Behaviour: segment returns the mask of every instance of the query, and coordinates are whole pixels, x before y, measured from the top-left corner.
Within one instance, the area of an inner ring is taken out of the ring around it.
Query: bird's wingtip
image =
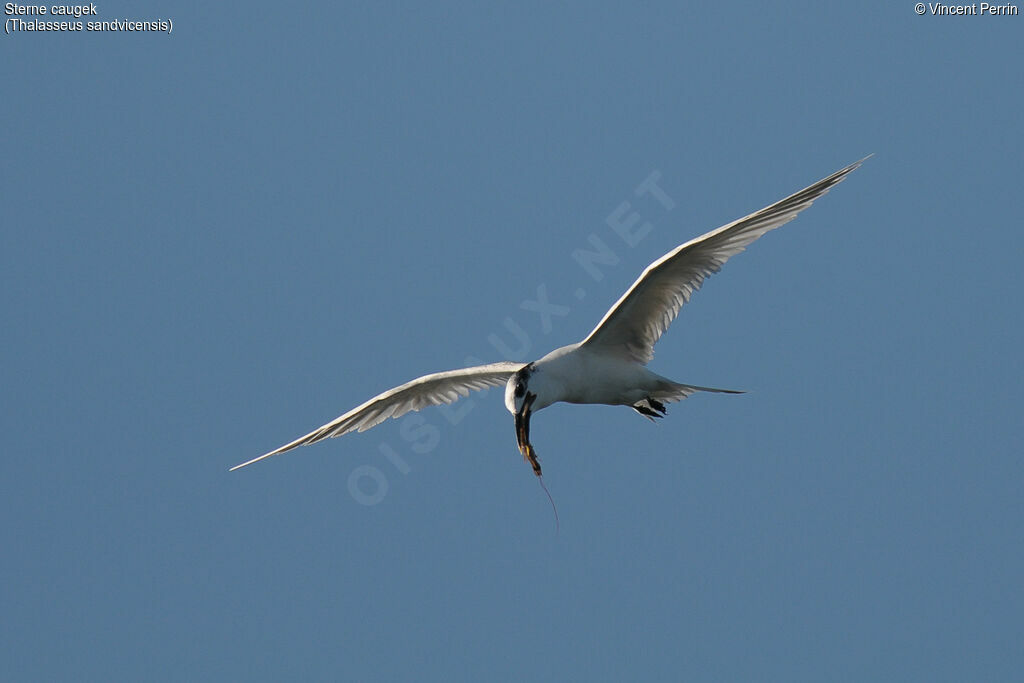
[[[252,464],[277,453],[279,451],[273,451],[237,465],[232,467],[227,471],[232,472]]]
[[[859,160],[850,165],[849,169],[853,170],[857,168],[869,159],[876,155],[873,151],[867,155]]]

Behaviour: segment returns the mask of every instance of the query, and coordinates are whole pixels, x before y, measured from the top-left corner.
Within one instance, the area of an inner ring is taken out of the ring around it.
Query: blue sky
[[[0,41],[4,71],[1,251],[4,457],[0,460],[0,678],[7,680],[1011,680],[1021,671],[1024,556],[1020,401],[1022,341],[1022,17],[918,17],[911,2],[787,6],[555,4],[339,3],[313,7],[102,2],[97,19],[173,19],[172,34],[5,34]],[[498,361],[501,344],[530,358],[582,338],[647,264],[681,242],[776,200],[871,152],[876,156],[793,223],[759,241],[708,282],[661,341],[651,369],[680,381],[749,390],[744,396],[701,395],[672,406],[656,426],[623,408],[555,406],[535,416],[532,430],[562,527],[520,455],[499,392],[308,448],[229,474],[227,468],[299,436],[392,385],[475,358]],[[652,227],[636,245],[625,244],[607,224],[624,202]],[[595,280],[571,255],[601,239],[619,259]],[[634,192],[655,171],[673,207]],[[561,310],[546,321],[528,306],[540,291]]]

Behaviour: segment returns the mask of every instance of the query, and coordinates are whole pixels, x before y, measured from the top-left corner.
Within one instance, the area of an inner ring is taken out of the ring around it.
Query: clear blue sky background
[[[99,1],[99,19],[171,17],[173,34],[3,34],[0,386],[4,445],[0,469],[0,678],[7,680],[922,680],[1013,680],[1024,667],[1024,477],[1021,460],[1022,230],[1024,17],[919,17],[906,1],[765,6],[659,3],[621,9],[609,4],[329,3],[314,7]],[[648,263],[683,241],[778,199],[871,152],[877,156],[797,220],[759,242],[710,280],[659,344],[652,369],[681,381],[747,389],[747,396],[702,395],[677,405],[655,426],[625,408],[554,406],[535,417],[532,433],[562,520],[558,535],[548,502],[516,450],[512,422],[495,390],[461,413],[434,410],[229,473],[227,468],[303,434],[384,389],[424,373],[502,357],[488,337],[516,346],[506,318],[525,333],[528,358],[582,338]],[[653,227],[635,247],[626,246],[605,221],[625,201]],[[597,282],[570,257],[595,235],[619,257]],[[520,307],[541,288],[568,311],[545,328],[538,314]],[[633,191],[655,169],[674,209]],[[376,468],[388,490],[359,479],[361,505],[348,486],[357,467]]]

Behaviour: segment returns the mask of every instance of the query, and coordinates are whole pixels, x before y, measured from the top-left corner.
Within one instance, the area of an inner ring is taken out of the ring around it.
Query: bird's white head
[[[505,405],[511,414],[521,416],[528,414],[530,401],[527,395],[533,393],[529,391],[529,383],[534,371],[534,365],[530,363],[522,368],[510,377],[506,385],[505,396]]]

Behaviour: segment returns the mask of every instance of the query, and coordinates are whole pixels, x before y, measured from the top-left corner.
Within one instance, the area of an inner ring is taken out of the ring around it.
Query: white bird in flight
[[[786,224],[862,164],[866,157],[790,196],[756,212],[711,231],[676,248],[649,265],[583,341],[559,348],[532,363],[501,362],[425,375],[379,395],[304,436],[263,455],[233,467],[233,471],[280,453],[354,431],[364,432],[389,418],[395,418],[431,405],[450,404],[476,390],[505,385],[505,405],[514,418],[518,448],[539,478],[543,471],[529,437],[530,414],[556,403],[624,405],[651,419],[666,415],[665,404],[684,399],[697,392],[738,393],[742,392],[678,383],[657,374],[644,367],[654,357],[653,347],[695,291],[730,258],[769,231]]]

